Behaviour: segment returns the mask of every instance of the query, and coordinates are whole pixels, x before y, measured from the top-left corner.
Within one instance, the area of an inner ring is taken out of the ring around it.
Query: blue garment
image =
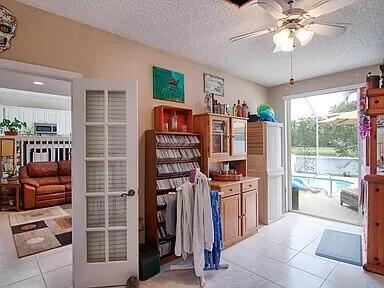
[[[204,251],[205,257],[205,268],[208,269],[216,269],[216,270],[220,269],[220,265],[221,251],[223,249],[222,230],[221,224],[220,201],[220,196],[218,191],[211,191],[210,195],[211,199],[212,217],[213,221],[214,235],[214,241],[212,251],[206,250]]]

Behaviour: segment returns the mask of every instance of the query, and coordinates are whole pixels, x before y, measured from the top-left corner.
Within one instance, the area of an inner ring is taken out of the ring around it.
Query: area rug
[[[325,229],[315,254],[319,256],[355,265],[360,266],[362,265],[362,249],[361,236],[359,235],[338,231]]]
[[[59,247],[68,245],[72,243],[72,216],[60,207],[56,206],[57,207],[52,207],[17,213],[11,214],[9,217],[13,236],[17,252],[19,258],[38,253]]]

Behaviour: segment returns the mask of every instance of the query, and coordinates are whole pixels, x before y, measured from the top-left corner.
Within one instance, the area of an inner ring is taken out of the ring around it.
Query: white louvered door
[[[73,268],[74,284],[76,288],[124,285],[130,276],[138,276],[138,145],[138,110],[137,81],[118,82],[99,80],[87,80],[83,79],[73,82],[73,116],[72,163],[73,235]]]

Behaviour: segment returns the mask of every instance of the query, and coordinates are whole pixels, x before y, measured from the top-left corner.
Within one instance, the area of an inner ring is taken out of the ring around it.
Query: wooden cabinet
[[[222,192],[221,207],[222,225],[224,246],[228,247],[254,234],[258,231],[258,178],[243,177],[242,180],[234,182],[214,181],[211,182],[211,187]]]
[[[225,162],[231,162],[231,168],[235,169],[240,174],[246,177],[247,171],[246,165],[247,153],[247,118],[231,117],[232,116],[204,113],[206,114],[193,115],[193,124],[194,132],[200,133],[202,142],[202,172],[208,174],[211,172],[210,165],[214,163]]]
[[[256,231],[257,233],[258,225],[258,213],[257,209],[258,205],[258,194],[257,190],[253,190],[248,192],[242,193],[242,234],[246,237],[250,235],[253,235]]]
[[[241,195],[239,194],[231,196],[222,198],[221,203],[222,223],[223,239],[225,246],[229,246],[234,244],[241,240],[242,235],[242,231],[241,222],[242,224]]]
[[[367,138],[367,161],[366,165],[369,166],[369,174],[363,178],[367,183],[368,190],[364,198],[365,202],[363,208],[365,216],[364,222],[363,249],[363,266],[365,270],[384,275],[384,214],[383,210],[384,196],[384,163],[383,159],[384,141],[384,89],[368,89],[362,88],[360,91],[360,102],[368,103],[368,109],[362,112],[369,117],[371,128],[369,138]]]

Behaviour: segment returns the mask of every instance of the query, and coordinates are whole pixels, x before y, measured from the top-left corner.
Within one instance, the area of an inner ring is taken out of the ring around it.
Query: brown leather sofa
[[[60,161],[58,162],[38,162],[30,163],[26,166],[21,167],[19,173],[19,179],[22,184],[22,188],[24,209],[27,209],[59,205],[67,203],[71,203],[71,161]]]

